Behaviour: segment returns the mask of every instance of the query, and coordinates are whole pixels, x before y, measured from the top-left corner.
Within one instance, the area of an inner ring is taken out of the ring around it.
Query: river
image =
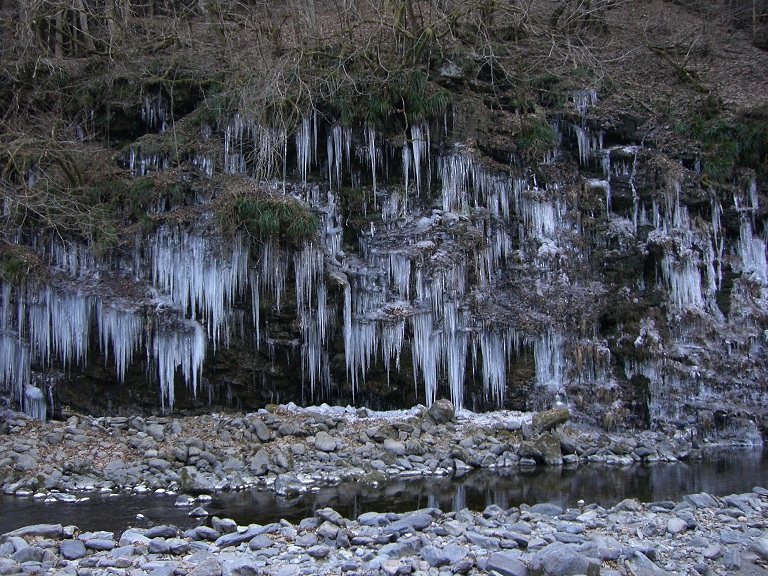
[[[445,512],[465,508],[480,510],[491,504],[507,508],[525,503],[552,502],[566,507],[577,506],[580,500],[608,507],[626,498],[636,498],[644,502],[679,499],[686,494],[704,492],[720,495],[749,491],[755,486],[768,487],[768,459],[762,448],[714,452],[697,461],[643,465],[619,468],[596,465],[582,465],[576,468],[542,467],[531,469],[478,470],[458,477],[423,477],[387,483],[374,487],[355,482],[325,487],[294,498],[285,498],[263,489],[213,495],[212,500],[199,502],[212,515],[234,518],[239,524],[259,523],[264,524],[284,519],[295,522],[312,515],[316,509],[330,506],[349,519],[369,511],[385,512],[389,511],[402,512],[435,505]],[[169,523],[185,529],[205,521],[189,517],[190,507],[175,507],[176,496],[172,494],[121,494],[89,494],[87,500],[71,503],[60,502],[46,503],[41,499],[6,496],[0,497],[0,534],[28,524],[45,523],[73,524],[84,530],[106,530],[118,533],[130,526],[144,527]]]

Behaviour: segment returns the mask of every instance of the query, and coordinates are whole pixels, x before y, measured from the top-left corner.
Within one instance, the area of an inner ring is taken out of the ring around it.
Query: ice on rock
[[[754,237],[751,221],[742,217],[739,240],[736,246],[736,250],[742,264],[741,273],[755,283],[765,287],[768,283],[768,267],[766,263],[766,245],[764,240]]]
[[[24,389],[23,412],[33,418],[43,421],[47,420],[47,402],[44,392],[35,386],[31,385],[27,385]]]
[[[583,119],[586,115],[589,107],[597,104],[598,100],[598,95],[596,89],[586,89],[582,90],[575,90],[572,97],[578,113]]]
[[[167,127],[167,121],[169,118],[169,108],[166,99],[160,94],[155,94],[151,95],[147,94],[144,97],[144,102],[141,114],[142,119],[145,123],[147,129],[162,133],[166,131]]]

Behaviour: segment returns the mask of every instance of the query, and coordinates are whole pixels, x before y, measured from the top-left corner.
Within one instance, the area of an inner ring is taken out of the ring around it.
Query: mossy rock
[[[570,410],[566,407],[562,407],[560,408],[556,408],[534,414],[532,422],[534,430],[539,433],[547,432],[566,422],[570,419]]]

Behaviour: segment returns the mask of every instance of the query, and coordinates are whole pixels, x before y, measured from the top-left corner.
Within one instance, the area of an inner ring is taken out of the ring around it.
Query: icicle
[[[578,90],[573,92],[573,100],[576,106],[578,114],[583,118],[585,118],[589,107],[597,104],[598,96],[596,89],[587,89],[585,90]]]
[[[25,414],[37,420],[46,421],[47,417],[47,405],[45,395],[42,390],[32,385],[27,385],[24,389],[24,393],[23,410]]]
[[[539,337],[534,343],[534,352],[537,384],[553,391],[557,391],[561,385],[563,380],[565,363],[563,349],[563,338],[559,331],[549,328],[546,332]]]
[[[126,368],[133,363],[134,354],[141,344],[144,325],[144,318],[131,312],[118,310],[108,306],[99,301],[96,305],[100,336],[101,348],[106,360],[111,344],[117,374],[121,384],[125,379]]]
[[[197,322],[187,321],[159,325],[154,336],[153,351],[158,364],[162,408],[165,412],[166,404],[172,412],[175,398],[174,385],[176,370],[181,367],[181,374],[196,396],[206,352],[207,343],[205,331]]]
[[[438,168],[442,183],[442,207],[444,211],[460,211],[465,208],[467,201],[467,192],[469,188],[471,171],[473,164],[471,157],[459,147],[453,154],[440,156],[438,160]]]
[[[444,356],[444,362],[447,370],[449,387],[452,401],[457,410],[463,409],[465,378],[468,340],[464,314],[458,307],[455,302],[449,302],[445,305],[442,349]]]
[[[17,333],[5,329],[0,335],[0,372],[0,383],[5,390],[10,390],[12,398],[18,400],[21,406],[25,387],[29,384],[31,375],[30,370],[30,351],[28,346],[23,342]]]
[[[174,303],[180,307],[184,315],[194,319],[201,318],[206,325],[215,347],[222,337],[228,335],[229,312],[236,296],[242,293],[248,277],[248,248],[243,238],[237,238],[226,252],[216,248],[208,238],[189,234],[177,228],[162,227],[158,231],[152,246],[152,280],[155,285],[170,295]],[[225,259],[224,254],[230,255]]]
[[[412,341],[414,374],[415,380],[421,374],[424,381],[425,403],[428,408],[433,404],[437,396],[437,377],[438,339],[434,332],[432,311],[414,315],[411,319],[413,334]]]
[[[167,126],[168,106],[166,101],[160,94],[152,95],[152,96],[145,94],[144,99],[144,103],[141,115],[147,128],[152,130],[156,130],[161,133],[166,132]]]
[[[506,391],[506,374],[511,352],[519,350],[520,344],[519,338],[510,330],[504,332],[484,328],[480,333],[479,338],[480,352],[482,356],[482,372],[483,388],[486,401],[490,400],[500,407],[504,406]]]
[[[677,259],[670,254],[666,254],[662,259],[662,274],[669,291],[669,302],[676,311],[689,309],[704,310],[704,299],[702,294],[701,275],[699,268],[699,257],[697,252],[689,250]]]
[[[742,262],[742,268],[741,273],[752,281],[762,286],[768,285],[768,267],[766,261],[766,243],[761,239],[754,237],[751,223],[749,219],[743,217],[742,219],[739,240],[736,247],[737,253]]]
[[[411,130],[412,149],[414,164],[414,173],[416,181],[417,191],[417,195],[420,194],[422,186],[422,163],[429,158],[429,130],[428,126],[412,125]]]
[[[366,132],[366,142],[368,149],[371,171],[373,182],[372,186],[374,199],[376,198],[377,188],[377,163],[378,157],[375,140],[376,138],[376,131],[371,127],[367,127]]]

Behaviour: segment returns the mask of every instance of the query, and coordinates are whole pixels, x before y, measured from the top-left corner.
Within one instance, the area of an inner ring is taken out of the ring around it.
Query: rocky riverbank
[[[673,430],[671,434],[647,431],[611,434],[570,424],[568,410],[562,407],[539,413],[501,412],[457,415],[449,401],[438,401],[428,410],[420,406],[407,411],[377,413],[349,408],[278,406],[247,415],[208,415],[189,417],[71,417],[65,422],[40,422],[16,413],[3,413],[4,436],[0,436],[0,476],[5,494],[20,494],[132,489],[136,491],[162,489],[199,493],[267,486],[284,495],[305,492],[310,486],[352,480],[374,483],[394,477],[449,474],[475,468],[550,465],[577,465],[581,462],[596,462],[621,466],[641,462],[672,461],[697,457],[704,442],[687,430]]]
[[[539,413],[499,412],[482,414],[456,413],[449,401],[437,401],[429,410],[419,406],[408,411],[377,413],[351,408],[278,406],[247,415],[209,415],[185,417],[71,417],[65,422],[40,422],[12,412],[3,413],[0,440],[0,477],[3,493],[22,495],[38,494],[60,499],[62,493],[95,490],[125,490],[146,491],[160,489],[197,493],[267,486],[284,495],[301,493],[313,486],[350,480],[373,483],[396,477],[451,474],[475,468],[528,467],[543,465],[576,465],[588,461],[623,466],[639,462],[672,461],[697,457],[706,441],[687,430],[672,429],[671,433],[644,431],[608,434],[569,423],[569,411],[562,407]]]
[[[551,503],[507,509],[492,505],[479,513],[467,510],[445,513],[433,508],[402,514],[370,512],[348,520],[332,509],[325,508],[295,525],[287,521],[265,525],[237,526],[233,520],[213,518],[209,525],[183,531],[166,524],[145,529],[130,528],[119,534],[108,532],[89,532],[61,524],[34,525],[0,536],[0,574],[58,573],[88,576],[97,574],[227,576],[264,575],[339,574],[450,576],[454,574],[489,574],[505,576],[566,576],[571,574],[657,576],[668,574],[764,574],[768,555],[768,489],[754,488],[753,492],[718,498],[703,492],[685,497],[682,502],[643,503],[626,499],[609,510],[593,504],[565,510]]]
[[[274,524],[239,526],[233,519],[209,518],[206,524],[185,531],[173,526],[130,528],[121,533],[85,531],[67,524],[66,518],[54,518],[54,524],[19,529],[0,537],[0,574],[39,573],[162,575],[331,574],[422,574],[431,576],[496,573],[505,576],[587,574],[768,574],[763,567],[768,560],[768,490],[757,487],[753,492],[720,498],[704,493],[687,496],[680,502],[643,503],[628,499],[609,509],[591,503],[572,510],[541,503],[505,509],[492,505],[482,511],[424,509],[404,514],[368,512],[352,519],[326,508],[295,525],[285,520]],[[422,407],[402,412],[376,413],[348,408],[275,406],[255,414],[140,418],[95,418],[74,416],[65,422],[39,422],[17,413],[3,413],[0,441],[0,476],[4,493],[60,500],[76,499],[76,491],[173,490],[192,494],[262,485],[286,495],[304,492],[317,485],[352,480],[373,484],[393,477],[452,474],[472,468],[550,465],[576,466],[589,461],[616,465],[696,458],[708,442],[687,431],[607,433],[570,423],[568,409],[560,408],[538,413],[500,412],[485,414],[456,414],[449,402],[439,401],[428,410]],[[178,504],[195,505],[195,499],[181,495]]]

